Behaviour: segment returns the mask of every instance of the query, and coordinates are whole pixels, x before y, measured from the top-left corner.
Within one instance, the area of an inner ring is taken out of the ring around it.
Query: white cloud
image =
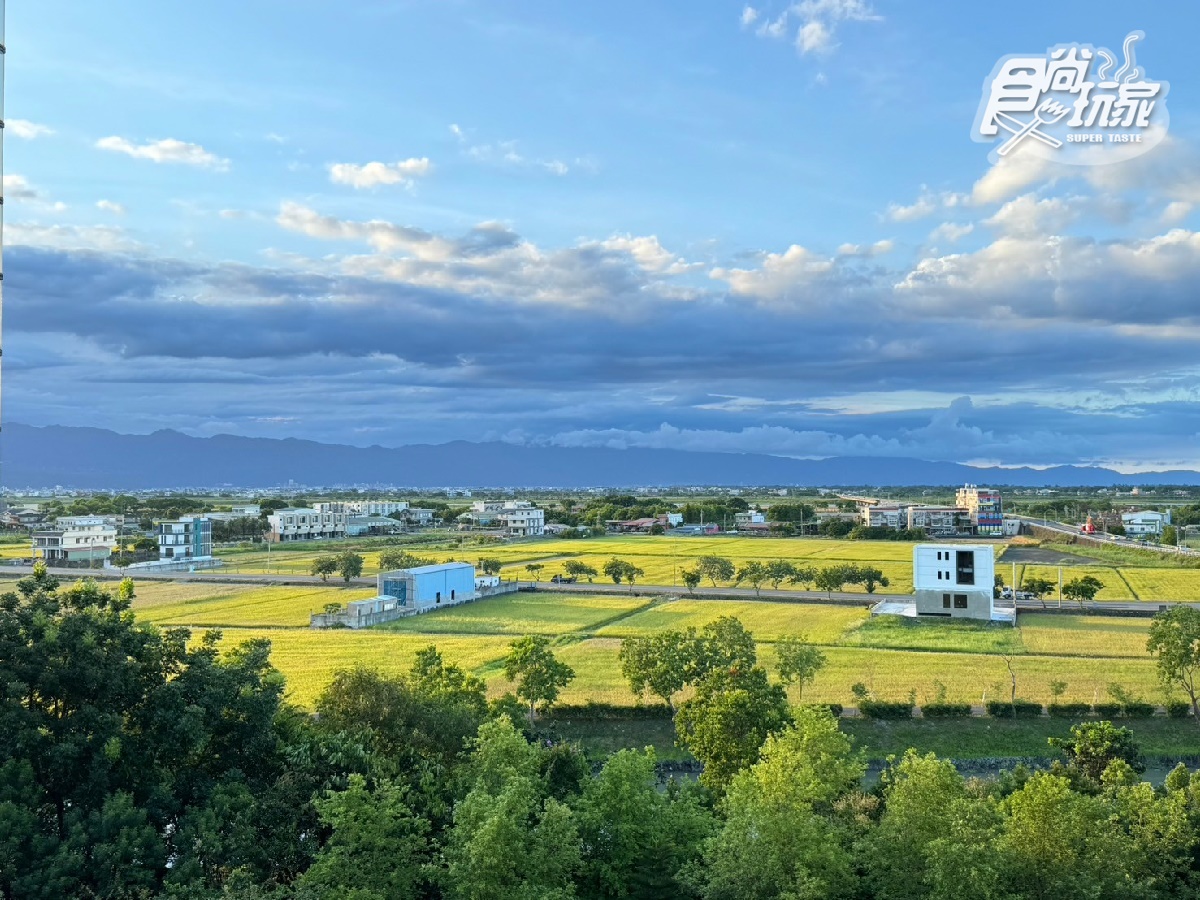
[[[166,139],[137,145],[122,137],[110,136],[98,140],[95,146],[100,149],[124,154],[139,159],[145,159],[158,163],[175,163],[210,169],[217,171],[226,171],[229,167],[230,161],[205,150],[201,145],[172,139]]]
[[[837,248],[837,255],[847,257],[870,257],[882,255],[891,252],[894,248],[894,242],[889,239],[883,239],[869,245],[862,245],[850,243],[844,243]]]
[[[792,245],[782,253],[769,253],[762,256],[762,265],[756,269],[731,268],[713,268],[709,274],[712,279],[727,281],[733,294],[760,297],[766,299],[791,299],[797,291],[810,287],[828,275],[834,269],[834,262],[799,245]]]
[[[1006,203],[992,216],[982,223],[1007,234],[1017,236],[1035,236],[1047,234],[1059,234],[1079,219],[1080,210],[1079,198],[1052,197],[1040,199],[1033,193],[1027,193]]]
[[[7,225],[5,229],[7,242],[13,245],[37,246],[65,250],[90,250],[121,253],[139,250],[141,245],[128,237],[122,229],[110,226],[43,225],[18,223]]]
[[[944,240],[953,243],[970,234],[974,229],[974,223],[961,224],[950,222],[944,222],[931,231],[929,238],[932,241]]]
[[[1160,218],[1163,224],[1171,225],[1178,224],[1188,217],[1196,205],[1188,201],[1173,201],[1166,206],[1162,213]]]
[[[680,257],[676,256],[663,247],[656,236],[638,236],[624,235],[610,238],[598,244],[605,249],[629,254],[642,270],[653,274],[676,275],[700,269],[703,263],[690,263]]]
[[[28,181],[24,176],[17,174],[9,174],[3,176],[3,193],[6,198],[19,201],[40,199],[41,195]]]
[[[503,140],[476,144],[464,147],[462,152],[477,162],[516,168],[534,168],[559,176],[567,175],[574,168],[593,172],[597,168],[595,162],[588,158],[575,158],[573,167],[563,160],[555,158],[531,158],[519,151],[517,141],[513,140]],[[464,131],[458,125],[451,125],[451,130],[462,144],[466,142]]]
[[[351,186],[358,189],[409,182],[414,178],[425,176],[431,171],[432,167],[427,157],[408,159],[389,164],[376,161],[361,165],[350,163],[340,163],[329,165],[331,182]]]
[[[126,214],[126,208],[121,204],[117,202],[105,199],[101,199],[95,204],[98,209],[120,216]]]
[[[54,128],[22,119],[7,119],[5,123],[5,131],[20,139],[30,140],[55,134]]]
[[[855,21],[859,22],[880,21],[881,17],[863,0],[802,0],[793,3],[775,19],[762,21],[755,33],[761,37],[777,39],[785,37],[794,22],[795,30],[794,44],[801,55],[814,54],[818,55],[830,53],[836,48],[835,33],[842,23]],[[742,27],[747,27],[761,17],[759,11],[747,6],[743,11],[741,18]]]
[[[1000,158],[974,185],[971,194],[972,203],[979,205],[1002,202],[1018,194],[1031,185],[1054,180],[1061,167],[1052,161],[1034,153],[1026,152],[1023,145],[1011,154]]]

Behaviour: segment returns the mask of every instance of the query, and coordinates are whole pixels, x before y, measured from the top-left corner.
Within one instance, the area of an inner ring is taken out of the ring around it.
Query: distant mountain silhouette
[[[199,438],[164,429],[148,435],[125,435],[102,429],[58,426],[38,427],[10,423],[3,428],[1,481],[8,488],[61,486],[74,489],[123,490],[232,486],[264,488],[294,484],[312,486],[371,484],[416,488],[457,487],[620,487],[690,485],[778,485],[844,487],[978,484],[1002,486],[1061,487],[1104,485],[1200,484],[1200,472],[1182,470],[1126,475],[1100,467],[1060,466],[1047,469],[979,467],[906,458],[854,457],[802,460],[766,455],[643,449],[568,448],[457,441],[444,444],[362,448],[294,439],[247,438],[227,435]]]

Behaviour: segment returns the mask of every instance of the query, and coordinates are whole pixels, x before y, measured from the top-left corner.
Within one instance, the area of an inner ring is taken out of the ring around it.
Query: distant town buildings
[[[518,537],[541,536],[545,530],[545,512],[528,501],[518,500],[480,500],[472,502],[471,510],[459,517],[460,525],[479,528],[493,527],[502,529],[509,536]]]
[[[342,537],[346,535],[347,515],[342,512],[320,512],[314,508],[284,508],[269,514],[266,540],[272,543]]]
[[[1140,511],[1122,514],[1121,519],[1127,535],[1131,537],[1150,536],[1161,536],[1164,527],[1171,524],[1171,511],[1161,512],[1144,510]]]
[[[34,530],[32,537],[33,558],[44,560],[48,565],[83,562],[101,564],[111,555],[116,545],[122,517],[102,516],[69,516],[56,519],[54,527]]]

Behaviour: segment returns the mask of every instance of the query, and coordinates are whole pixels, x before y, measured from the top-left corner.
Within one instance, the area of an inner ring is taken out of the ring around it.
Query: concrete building
[[[914,547],[913,577],[916,614],[922,616],[991,620],[998,619],[1007,620],[1006,616],[997,617],[993,599],[994,580],[995,572],[993,547],[986,545],[947,544],[920,544]]]
[[[755,524],[765,524],[767,520],[763,512],[756,510],[749,510],[741,512],[735,513],[735,523],[738,528],[748,525]]]
[[[349,516],[375,516],[386,517],[398,512],[403,512],[409,509],[408,501],[388,500],[348,500],[346,501],[331,501],[315,503],[313,508],[322,513],[343,513]]]
[[[416,527],[428,527],[433,525],[434,515],[434,510],[426,508],[409,508],[404,513],[405,521],[410,525]]]
[[[870,527],[880,527],[898,529],[907,527],[908,507],[905,505],[895,504],[860,505],[861,524]]]
[[[236,518],[259,517],[261,513],[261,508],[259,504],[239,504],[231,506],[231,515]]]
[[[348,515],[346,519],[346,532],[347,536],[390,534],[398,533],[406,530],[406,524],[388,516],[378,515]]]
[[[1121,514],[1121,519],[1126,531],[1126,535],[1132,537],[1155,536],[1161,536],[1164,527],[1171,524],[1171,511],[1159,512],[1147,510]]]
[[[35,530],[32,535],[33,558],[43,560],[49,565],[84,562],[100,564],[109,557],[115,548],[120,526],[113,521],[113,517],[97,516],[58,517],[54,527]]]
[[[469,512],[460,517],[460,521],[472,527],[497,527],[503,529],[507,535],[520,537],[539,536],[544,533],[545,519],[544,510],[535,507],[530,501],[514,500],[501,501],[485,500],[474,501]]]
[[[967,532],[970,527],[970,518],[967,510],[960,507],[936,506],[912,506],[907,509],[907,529],[923,528],[929,536],[948,536]]]
[[[475,569],[471,564],[454,562],[424,566],[382,573],[378,577],[378,589],[380,597],[391,597],[406,611],[422,612],[443,605],[465,602],[476,597]]]
[[[187,516],[177,520],[160,522],[157,527],[160,560],[174,560],[212,557],[212,522],[205,516]]]
[[[312,508],[284,508],[276,511],[268,516],[269,528],[264,538],[270,542],[283,542],[343,537],[346,535],[346,514],[337,512],[320,512]]]
[[[956,492],[956,505],[967,510],[971,524],[978,535],[999,536],[1003,534],[1003,517],[1001,495],[997,491],[968,484]]]

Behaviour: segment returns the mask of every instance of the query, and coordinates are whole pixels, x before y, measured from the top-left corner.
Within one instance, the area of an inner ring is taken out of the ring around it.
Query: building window
[[[974,551],[956,551],[956,583],[966,585],[975,585]]]
[[[942,599],[943,607],[947,609],[951,608],[951,595],[947,593],[942,595]]]
[[[942,572],[939,570],[937,573],[937,578],[938,580],[942,580]]]
[[[953,604],[955,609],[968,609],[968,599],[966,594],[955,594],[953,597]]]
[[[441,593],[440,591],[436,593],[436,597],[435,602],[440,604],[441,600]]]

